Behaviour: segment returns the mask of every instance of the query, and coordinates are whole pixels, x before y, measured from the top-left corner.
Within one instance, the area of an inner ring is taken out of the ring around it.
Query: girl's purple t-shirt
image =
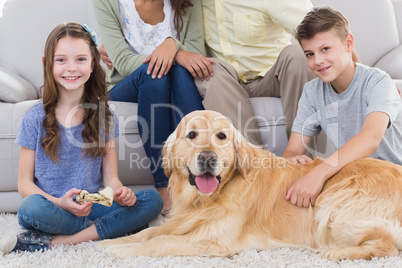
[[[97,192],[101,186],[103,181],[102,172],[102,157],[93,158],[92,156],[88,155],[84,158],[83,146],[84,142],[81,135],[84,128],[82,123],[73,127],[67,128],[58,123],[60,130],[60,141],[58,149],[59,162],[55,163],[47,156],[41,144],[42,139],[46,133],[43,124],[45,113],[43,102],[41,101],[28,110],[22,118],[16,141],[18,145],[31,149],[35,151],[34,182],[38,187],[47,193],[58,198],[63,196],[66,192],[73,188],[85,190],[91,193]],[[114,139],[119,136],[119,131],[117,117],[113,114],[113,120],[110,130],[110,140]]]

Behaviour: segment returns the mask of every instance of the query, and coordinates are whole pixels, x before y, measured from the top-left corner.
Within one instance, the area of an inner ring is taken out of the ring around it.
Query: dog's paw
[[[133,250],[135,246],[134,244],[129,246],[127,245],[109,245],[104,247],[104,251],[108,253],[112,254],[118,257],[123,258],[138,256],[138,252],[135,250]]]
[[[115,240],[109,239],[107,240],[103,240],[97,243],[96,248],[101,249],[105,249],[107,246],[115,244],[114,241]]]
[[[104,249],[105,251],[106,252],[120,257],[119,254],[120,253],[122,249],[121,246],[117,245],[105,245]]]
[[[343,260],[348,259],[348,258],[345,254],[344,250],[340,249],[332,249],[330,250],[324,251],[321,256],[321,258],[327,259],[331,261],[336,262]]]

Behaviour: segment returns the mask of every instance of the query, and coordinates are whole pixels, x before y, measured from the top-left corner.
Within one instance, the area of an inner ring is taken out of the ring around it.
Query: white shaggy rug
[[[32,268],[37,267],[141,267],[172,267],[176,268],[185,267],[198,267],[202,268],[217,267],[221,268],[228,267],[232,268],[241,267],[292,267],[296,268],[303,267],[362,267],[366,268],[389,267],[402,267],[402,253],[397,257],[375,259],[370,261],[359,260],[357,261],[344,261],[336,263],[321,259],[314,251],[304,248],[285,248],[259,251],[255,250],[248,250],[241,253],[230,258],[220,257],[182,257],[170,256],[162,258],[141,257],[122,259],[106,254],[99,250],[95,249],[96,242],[86,242],[78,245],[60,246],[55,247],[50,250],[43,253],[35,252],[36,253],[23,252],[0,255],[0,267]],[[0,216],[0,237],[17,227],[17,219],[15,214],[6,214],[2,213]]]

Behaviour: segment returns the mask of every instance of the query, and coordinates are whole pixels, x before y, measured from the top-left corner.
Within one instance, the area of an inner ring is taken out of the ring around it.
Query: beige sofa
[[[37,102],[38,96],[38,91],[42,84],[42,66],[41,59],[46,38],[48,34],[55,25],[63,21],[75,21],[88,24],[96,31],[97,26],[88,0],[7,0],[0,21],[0,212],[16,212],[22,197],[17,192],[17,179],[19,148],[14,142],[21,117],[27,109]],[[401,46],[402,30],[402,2],[387,0],[334,0],[325,2],[333,3],[349,17],[357,40],[357,49],[364,63],[382,68],[389,72],[402,89],[402,50]],[[119,175],[124,184],[136,189],[153,187],[153,180],[138,132],[136,121],[137,103],[112,102],[111,105],[119,119],[122,136],[118,139]],[[280,99],[276,98],[252,98],[252,105],[259,120],[259,125],[265,147],[281,156],[287,142]],[[321,143],[322,153],[328,152],[325,139]],[[313,1],[314,5],[326,1]]]

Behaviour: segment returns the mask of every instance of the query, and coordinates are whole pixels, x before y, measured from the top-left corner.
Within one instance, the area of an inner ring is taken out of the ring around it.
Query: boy
[[[322,129],[337,148],[335,153],[296,182],[289,190],[285,198],[295,205],[307,207],[313,205],[325,182],[346,165],[360,158],[369,157],[387,160],[402,165],[402,106],[400,96],[391,78],[384,71],[353,62],[352,53],[354,46],[354,40],[347,21],[341,13],[328,7],[317,7],[308,13],[297,29],[296,38],[302,47],[310,68],[318,78],[306,83],[298,107],[297,115],[292,128],[292,133],[283,156],[292,162],[302,164],[313,160],[305,155],[306,151],[305,144],[309,144],[313,136],[317,136]]]

